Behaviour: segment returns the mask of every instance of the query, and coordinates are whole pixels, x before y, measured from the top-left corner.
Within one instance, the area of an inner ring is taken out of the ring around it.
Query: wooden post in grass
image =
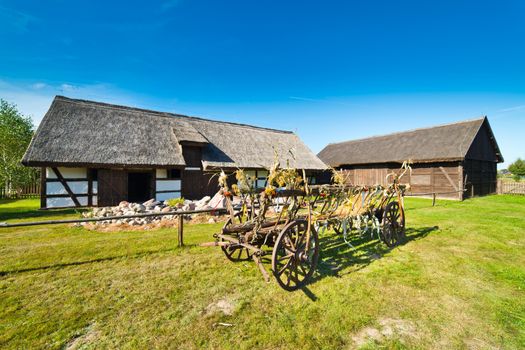
[[[436,194],[437,193],[433,192],[432,197],[433,197],[432,202],[432,206],[435,206],[436,198]]]
[[[183,240],[183,215],[178,215],[178,246],[181,247],[184,245]]]

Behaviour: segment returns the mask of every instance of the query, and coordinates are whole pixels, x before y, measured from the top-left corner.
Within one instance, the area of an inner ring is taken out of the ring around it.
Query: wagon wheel
[[[227,246],[221,246],[222,250],[228,259],[234,262],[246,261],[251,259],[252,254],[249,249],[240,245],[232,244]],[[233,222],[231,217],[227,220],[223,227],[225,228],[232,224],[242,224],[243,222],[242,213],[238,213],[234,215]],[[225,241],[224,239],[221,239],[221,243]]]
[[[388,203],[384,210],[382,223],[381,238],[384,243],[389,247],[392,247],[398,244],[400,240],[405,237],[405,229],[404,214],[401,207],[397,201],[392,202]]]
[[[308,240],[308,222],[302,220],[298,221],[293,221],[283,228],[275,243],[272,256],[272,267],[273,273],[280,286],[286,290],[291,291],[298,289],[306,284],[316,268],[319,252],[319,246],[318,235],[312,225],[310,228],[310,234]],[[309,241],[307,248],[307,240]]]

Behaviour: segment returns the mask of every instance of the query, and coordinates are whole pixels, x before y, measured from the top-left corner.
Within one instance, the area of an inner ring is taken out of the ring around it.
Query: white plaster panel
[[[46,199],[46,203],[48,208],[59,207],[74,207],[75,205],[72,199],[68,197],[62,197],[58,198],[48,198]],[[78,197],[78,202],[79,200],[80,205],[85,206],[87,205],[87,197]]]
[[[266,179],[262,180],[257,180],[256,185],[257,188],[264,188],[266,184]]]
[[[156,169],[156,178],[167,178],[167,169]]]
[[[88,190],[88,181],[69,181],[68,184],[71,190],[75,194],[87,194]],[[48,195],[57,194],[67,194],[66,190],[60,182],[47,182],[46,187],[46,192]]]
[[[50,195],[51,194],[67,194],[67,192],[63,186],[60,182],[48,182],[46,185],[46,194]]]
[[[62,167],[58,167],[59,172],[60,172],[65,179],[70,178],[87,178],[87,169],[85,168],[74,168]],[[52,179],[56,179],[57,177],[53,170],[50,168],[46,168],[46,177]]]
[[[180,198],[180,192],[168,192],[166,193],[157,193],[156,196],[156,200],[159,201],[163,201],[174,198]]]
[[[162,181],[156,181],[156,190],[159,191],[179,191],[181,188],[181,180],[164,180]]]

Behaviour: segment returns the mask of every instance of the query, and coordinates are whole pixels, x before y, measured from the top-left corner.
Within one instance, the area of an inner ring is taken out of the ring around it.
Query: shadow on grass
[[[325,277],[330,276],[340,277],[362,269],[372,263],[372,262],[381,258],[390,251],[409,242],[423,238],[432,232],[438,230],[438,226],[431,227],[411,228],[406,229],[406,238],[401,241],[397,246],[390,248],[376,238],[371,238],[369,233],[363,236],[355,235],[349,241],[353,247],[351,247],[344,241],[342,236],[334,233],[329,233],[320,238],[320,257],[317,269],[317,273],[311,281],[312,283]]]
[[[0,271],[0,277],[22,273],[29,272],[39,271],[43,271],[74,266],[77,266],[95,263],[104,262],[121,259],[128,259],[139,258],[150,255],[155,254],[174,251],[180,248],[172,248],[168,249],[161,249],[149,251],[140,252],[133,254],[128,254],[98,258],[87,260],[70,262],[60,263],[50,265],[33,267],[11,270]]]
[[[337,234],[334,231],[326,233],[320,237],[319,244],[320,255],[316,272],[307,285],[300,289],[307,297],[313,301],[319,299],[307,286],[326,277],[341,277],[352,273],[364,268],[376,260],[381,258],[390,251],[409,242],[423,238],[432,232],[438,230],[438,226],[414,228],[406,228],[406,238],[401,241],[397,246],[390,248],[377,239],[377,235],[371,238],[369,233],[362,236],[356,235],[352,236],[349,242],[354,246],[350,247],[344,240],[342,236]],[[270,260],[266,258],[265,262],[269,264]]]
[[[38,218],[53,217],[71,214],[79,213],[83,211],[78,209],[64,209],[42,210],[36,210],[33,208],[16,207],[18,208],[0,208],[0,221],[15,220],[21,219]]]

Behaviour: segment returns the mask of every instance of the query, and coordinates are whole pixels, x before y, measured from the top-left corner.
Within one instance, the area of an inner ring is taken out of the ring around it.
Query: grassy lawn
[[[355,240],[356,250],[349,249],[340,237],[327,232],[322,236],[320,265],[315,279],[305,290],[291,293],[283,291],[275,282],[265,284],[254,263],[230,263],[219,249],[196,247],[197,242],[209,241],[220,225],[197,224],[185,226],[186,247],[177,249],[174,229],[138,232],[101,233],[64,225],[42,226],[0,230],[0,348],[14,349],[29,348],[124,348],[252,348],[320,349],[359,348],[484,349],[491,348],[516,349],[525,347],[525,197],[490,196],[461,202],[438,201],[436,208],[426,199],[407,199],[408,240],[405,244],[390,250],[373,240]],[[79,216],[74,211],[48,212],[36,211],[37,200],[0,201],[0,221],[36,220]]]

